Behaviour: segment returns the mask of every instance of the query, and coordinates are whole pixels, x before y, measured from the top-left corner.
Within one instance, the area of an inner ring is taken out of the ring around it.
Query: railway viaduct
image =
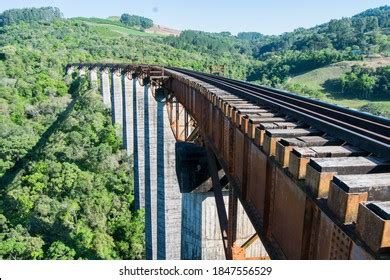
[[[145,208],[146,259],[388,259],[390,255],[390,177],[389,120],[299,96],[283,91],[184,69],[145,65],[103,64],[79,64],[67,65],[67,74],[75,73],[88,76],[91,86],[99,90],[104,104],[111,109],[113,123],[119,127],[126,152],[134,158],[134,183],[135,209]]]

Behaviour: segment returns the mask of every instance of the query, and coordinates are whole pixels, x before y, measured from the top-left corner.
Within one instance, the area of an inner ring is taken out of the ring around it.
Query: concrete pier
[[[134,92],[133,86],[134,80],[130,80],[131,76],[129,77],[126,75],[122,75],[122,91],[123,109],[124,107],[123,114],[123,142],[124,148],[128,155],[133,155],[134,151],[133,137],[134,133],[133,120],[134,116],[133,115],[133,101],[135,90]]]
[[[98,85],[98,83],[97,70],[95,69],[90,69],[88,73],[88,77],[92,88],[97,89]]]
[[[103,102],[107,107],[111,107],[111,100],[110,87],[109,74],[103,70],[100,73],[100,91],[103,101]]]
[[[86,71],[88,71],[84,68],[80,68],[78,72],[79,77],[85,76],[86,75]]]
[[[144,150],[145,146],[144,113],[144,94],[143,87],[139,85],[137,79],[133,79],[133,92],[135,93],[133,96],[133,144],[134,150],[133,154],[134,168],[134,181],[135,209],[140,209],[145,207],[145,172],[144,174],[145,165]]]
[[[157,179],[157,208],[158,212],[157,217],[158,229],[157,233],[158,251],[158,259],[180,259],[181,243],[181,195],[176,173],[175,156],[175,146],[176,140],[171,128],[164,99],[157,104]]]
[[[113,118],[112,116],[113,123],[117,125],[122,126],[123,122],[123,115],[122,86],[121,75],[119,71],[113,71],[111,74],[111,94],[112,106],[112,110]]]

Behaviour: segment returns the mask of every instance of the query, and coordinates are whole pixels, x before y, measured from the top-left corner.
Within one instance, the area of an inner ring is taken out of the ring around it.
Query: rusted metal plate
[[[220,113],[219,115],[220,110],[216,107],[213,107],[213,111],[212,120],[213,118],[212,125],[211,133],[212,135],[214,147],[215,146],[219,152],[221,151],[220,140],[220,136],[222,129],[220,118]]]
[[[352,242],[350,257],[351,260],[373,260],[374,258],[371,254],[367,252],[364,248],[358,245],[354,242]]]
[[[294,123],[286,122],[284,126],[283,123],[274,123],[273,126],[264,127],[266,131],[264,138],[263,148],[266,154],[273,156],[276,154],[276,143],[282,138],[287,138],[305,136],[317,136],[323,134],[323,133],[319,131],[314,129],[294,128],[295,127],[300,127],[303,125],[299,123]],[[275,126],[278,127],[279,128],[275,128]]]
[[[243,157],[244,151],[244,134],[237,128],[235,128],[235,139],[234,160],[234,174],[239,186],[242,187],[243,178],[244,162],[244,155]]]
[[[315,209],[316,210],[313,216],[312,232],[310,249],[309,258],[312,259],[317,259],[324,260],[329,259],[330,253],[330,246],[332,234],[333,227],[333,223],[330,218],[323,213],[317,206]]]
[[[339,219],[342,223],[349,223],[356,222],[357,215],[358,213],[359,203],[365,201],[390,201],[390,173],[378,173],[376,174],[341,175],[334,176],[333,180],[330,186],[329,195],[327,202],[329,207],[332,211]]]
[[[390,247],[390,202],[374,202],[372,203],[361,203],[359,206],[357,222],[356,227],[357,232],[363,241],[375,252],[380,252]]]
[[[271,231],[273,236],[278,243],[288,259],[301,259],[302,251],[301,253],[302,244],[304,220],[306,196],[286,174],[281,169],[277,168],[276,171],[274,201],[272,216],[273,221]]]
[[[267,156],[256,146],[252,143],[249,149],[250,165],[249,163],[250,168],[248,173],[248,177],[247,198],[255,207],[260,218],[264,219],[265,194],[266,188],[266,183],[267,161]]]
[[[340,222],[345,223],[351,223],[356,221],[358,211],[358,207],[359,203],[367,200],[368,196],[368,192],[354,193],[348,193],[338,187],[335,183],[331,183],[329,192],[329,196],[327,202],[328,206],[335,215],[339,220]]]
[[[332,260],[348,260],[350,255],[350,251],[352,246],[352,242],[351,238],[344,233],[337,225],[333,224],[332,236],[331,237],[330,252],[329,259]]]
[[[212,135],[213,123],[213,110],[214,106],[211,104],[213,103],[209,103],[208,105],[209,111],[208,109],[208,114],[204,117],[206,118],[208,123],[207,130],[206,130],[209,135]]]
[[[327,197],[329,189],[330,183],[334,175],[339,174],[339,175],[354,174],[361,174],[381,172],[386,172],[390,170],[390,162],[384,162],[376,158],[368,157],[340,157],[338,158],[311,158],[307,168],[306,179],[305,183],[309,188],[313,195],[319,198]]]
[[[327,215],[317,208],[316,215],[314,215],[312,230],[313,232],[311,239],[310,252],[309,256],[311,259],[330,260],[328,259],[341,260],[345,260],[350,258],[350,253],[352,245],[352,239],[343,232]]]
[[[226,163],[227,162],[229,161],[229,152],[230,146],[229,148],[230,138],[230,120],[229,122],[228,118],[224,117],[223,120],[223,126],[222,143],[222,147],[223,151],[222,155]]]

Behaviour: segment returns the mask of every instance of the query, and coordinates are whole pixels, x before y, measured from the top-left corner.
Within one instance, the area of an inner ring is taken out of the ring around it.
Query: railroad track
[[[272,206],[265,210],[257,204],[255,211],[263,221],[275,219],[280,223],[288,223],[293,229],[303,218],[284,211],[287,206],[293,209],[299,205],[308,205],[299,195],[295,198],[294,184],[308,195],[321,211],[310,212],[311,226],[303,230],[312,236],[318,236],[320,232],[324,233],[323,239],[330,238],[328,255],[322,255],[325,250],[321,246],[321,239],[311,239],[310,249],[306,252],[301,251],[303,258],[354,258],[367,257],[357,244],[361,244],[369,254],[375,258],[390,258],[390,120],[300,96],[284,91],[251,84],[250,83],[179,68],[169,67],[168,71],[204,82],[207,89],[217,96],[210,101],[245,135],[251,140],[250,149],[255,145],[274,162],[287,177],[278,171],[276,181],[272,187],[265,181],[261,182],[262,177],[275,176],[263,159],[251,155],[247,158],[239,154],[249,150],[235,140],[233,148],[236,159],[228,159],[233,165],[233,178],[242,185],[246,199],[255,201],[273,188],[272,195],[269,199]],[[219,152],[226,161],[228,153],[223,139],[229,134],[224,127],[221,135],[213,117],[209,133],[217,144]],[[281,247],[288,247],[289,242],[294,242],[294,236],[286,236],[275,228],[274,238]],[[287,258],[299,258],[299,255],[287,253]],[[295,239],[296,244],[302,241],[302,236]],[[294,196],[284,197],[287,193]],[[216,88],[211,89],[207,84]]]
[[[283,91],[256,85],[245,82],[189,70],[185,70],[180,68],[169,67],[167,68],[196,78],[248,100],[260,105],[269,107],[304,122],[346,142],[363,149],[382,158],[390,160],[390,120],[388,119],[357,111],[341,107],[316,100],[307,98]]]

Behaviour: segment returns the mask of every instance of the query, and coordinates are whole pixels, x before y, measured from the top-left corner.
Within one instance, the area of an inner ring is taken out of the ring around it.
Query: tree
[[[337,49],[343,49],[354,44],[356,41],[356,39],[354,35],[354,30],[352,26],[352,20],[348,18],[344,18],[340,20],[331,20],[329,23],[328,31],[333,42],[334,47]]]
[[[342,87],[342,93],[347,96],[358,97],[362,98],[367,99],[377,98],[381,96],[388,98],[388,93],[390,73],[390,67],[379,68],[376,70],[360,67],[362,66],[353,66],[352,71],[345,74],[340,78],[340,83]]]
[[[60,241],[56,241],[51,244],[48,250],[47,254],[47,258],[53,260],[70,260],[74,259],[76,254],[75,250],[70,248]]]
[[[17,225],[16,227],[9,230],[0,234],[0,259],[16,259],[20,260],[27,259],[43,259],[43,249],[44,241],[39,237],[31,237],[26,229],[21,226],[22,225]]]
[[[151,19],[139,16],[134,15],[130,15],[126,13],[124,14],[122,14],[120,20],[123,24],[133,27],[142,27],[144,30],[153,26],[153,22]]]
[[[246,40],[253,41],[262,39],[264,36],[263,34],[256,32],[241,32],[237,34],[237,38],[242,40]]]
[[[44,7],[42,8],[35,8],[15,9],[7,10],[3,12],[0,16],[0,26],[10,25],[12,24],[16,24],[23,21],[26,22],[42,21],[46,22],[50,22],[56,19],[61,19],[62,15],[61,11],[57,8],[49,7]]]

